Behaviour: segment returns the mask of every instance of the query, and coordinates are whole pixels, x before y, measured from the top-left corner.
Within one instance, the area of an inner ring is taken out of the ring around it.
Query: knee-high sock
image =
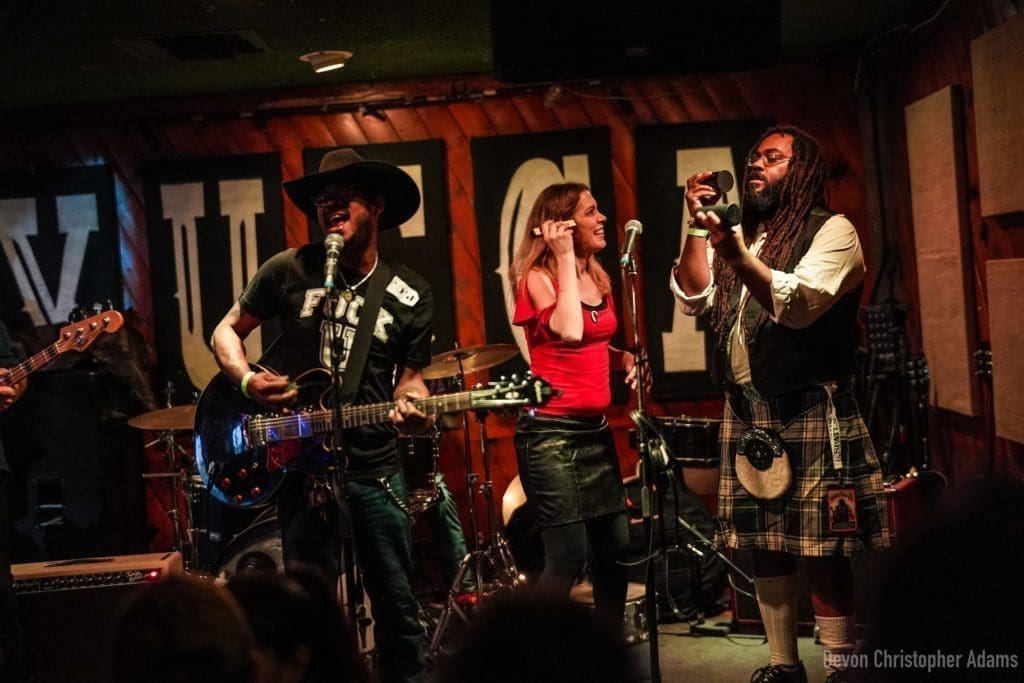
[[[824,650],[824,659],[826,673],[847,668],[845,657],[853,653],[856,647],[855,636],[855,620],[853,616],[825,617],[816,615],[815,619],[819,628],[819,638]]]
[[[755,587],[757,599],[769,646],[770,665],[796,665],[800,662],[797,646],[797,605],[799,594],[798,578],[796,574],[755,578]]]

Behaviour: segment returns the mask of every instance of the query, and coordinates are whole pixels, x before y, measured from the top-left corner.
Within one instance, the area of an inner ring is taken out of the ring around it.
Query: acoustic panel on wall
[[[979,411],[978,380],[972,364],[972,354],[976,346],[973,291],[968,274],[970,247],[964,177],[965,168],[962,131],[961,94],[957,87],[947,87],[907,106],[905,110],[913,221],[919,292],[919,304],[924,352],[930,368],[930,400],[933,405],[967,415],[977,415]]]
[[[1024,211],[1024,193],[1020,192],[1018,179],[1020,159],[1024,153],[1024,81],[1019,76],[1024,70],[1024,15],[1018,15],[971,42],[971,56],[974,110],[977,134],[979,192],[982,216],[990,216]]]
[[[989,324],[992,355],[992,365],[995,426],[997,436],[1024,444],[1024,406],[1020,399],[1024,392],[1024,356],[1020,353],[1024,345],[1024,328],[1020,323],[1020,303],[1024,298],[1024,259],[1005,259],[987,261],[987,286],[989,294]]]

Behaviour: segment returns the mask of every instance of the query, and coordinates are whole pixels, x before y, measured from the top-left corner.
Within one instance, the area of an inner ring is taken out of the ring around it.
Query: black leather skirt
[[[605,417],[577,418],[523,415],[518,421],[514,441],[521,480],[529,505],[535,509],[539,526],[545,528],[625,511],[625,495],[612,433]]]

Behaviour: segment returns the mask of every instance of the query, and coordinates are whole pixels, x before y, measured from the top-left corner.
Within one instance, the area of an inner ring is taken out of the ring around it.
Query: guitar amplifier
[[[110,631],[123,601],[129,596],[169,575],[183,572],[183,561],[180,552],[156,553],[86,558],[12,565],[13,587],[16,594],[21,625],[26,673],[28,681],[103,681],[105,663],[102,658],[107,650]]]
[[[87,558],[11,565],[14,593],[23,594],[111,587],[157,581],[170,574],[183,572],[182,555],[178,552],[167,552],[105,557]]]

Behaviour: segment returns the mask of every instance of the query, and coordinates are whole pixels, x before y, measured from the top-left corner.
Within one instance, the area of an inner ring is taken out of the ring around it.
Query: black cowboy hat
[[[379,220],[379,230],[395,227],[405,222],[415,214],[420,204],[420,192],[412,178],[398,167],[390,163],[379,161],[363,160],[351,147],[329,151],[321,160],[318,172],[283,183],[284,190],[294,204],[313,220],[318,219],[313,200],[326,186],[339,183],[351,185],[383,195],[385,206]]]

